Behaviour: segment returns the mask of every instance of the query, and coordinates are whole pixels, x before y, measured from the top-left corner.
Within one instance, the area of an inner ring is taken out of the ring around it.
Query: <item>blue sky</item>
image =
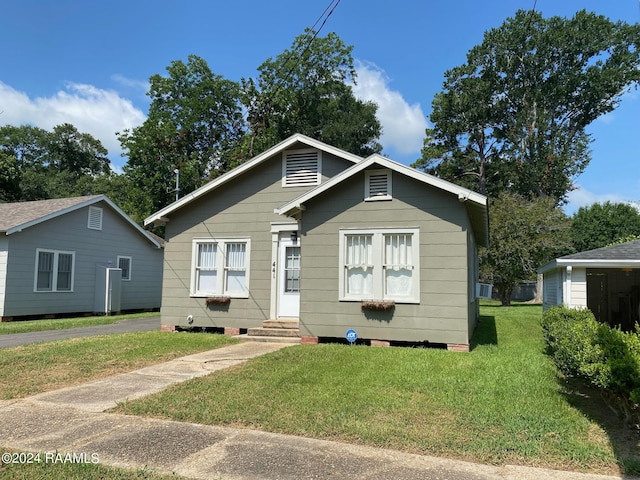
[[[206,0],[167,1],[163,0],[93,1],[85,0],[3,0],[0,27],[0,124],[32,124],[48,129],[66,121],[102,140],[117,171],[124,163],[114,132],[142,124],[148,111],[147,82],[152,74],[163,73],[172,60],[186,60],[190,53],[204,58],[213,72],[233,81],[256,76],[259,64],[289,48],[294,38],[319,18],[331,0],[288,0],[229,2]],[[519,8],[535,8],[545,16],[558,15],[568,17],[583,8],[619,21],[640,22],[640,2],[636,0],[405,0],[342,0],[325,23],[321,35],[334,31],[353,49],[360,77],[354,93],[379,104],[378,115],[385,131],[381,140],[386,155],[408,165],[418,157],[433,98],[441,89],[445,70],[464,63],[466,51],[482,41],[484,31],[500,25]],[[591,163],[575,183],[579,188],[571,193],[567,213],[596,201],[640,201],[640,91],[629,92],[617,110],[593,123],[589,130],[594,138]]]

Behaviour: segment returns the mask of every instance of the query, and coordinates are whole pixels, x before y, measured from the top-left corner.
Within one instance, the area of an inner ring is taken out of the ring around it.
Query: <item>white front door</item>
[[[278,317],[287,317],[298,318],[300,306],[300,250],[299,240],[293,241],[288,238],[281,238],[279,246],[278,291]]]

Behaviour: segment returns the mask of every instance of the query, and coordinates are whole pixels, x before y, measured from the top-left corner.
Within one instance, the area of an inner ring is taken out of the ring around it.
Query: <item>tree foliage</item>
[[[489,248],[481,251],[481,277],[491,282],[496,287],[503,305],[509,305],[512,292],[517,283],[526,279],[535,278],[537,268],[559,255],[570,251],[570,239],[569,235],[570,221],[558,206],[553,198],[547,197],[530,200],[515,194],[503,193],[490,201],[490,229]]]
[[[107,151],[97,139],[87,133],[79,132],[75,126],[66,123],[54,127],[51,131],[28,125],[18,126],[6,125],[0,128],[0,200],[7,201],[21,201],[46,199],[77,195],[82,189],[80,185],[90,183],[99,178],[112,176]]]
[[[572,216],[571,236],[575,251],[585,251],[607,246],[620,240],[640,235],[640,212],[631,205],[623,203],[612,203],[608,201],[604,203],[596,203],[586,207],[582,207]]]
[[[243,100],[248,112],[249,135],[244,146],[247,155],[251,156],[264,150],[295,133],[304,134],[355,154],[365,156],[382,151],[382,147],[377,141],[381,133],[381,126],[376,117],[377,104],[356,99],[349,83],[356,81],[356,72],[351,54],[353,47],[347,45],[333,32],[324,37],[318,37],[315,31],[308,29],[295,39],[290,49],[273,58],[268,59],[257,69],[260,73],[257,79],[242,79]]]
[[[561,202],[573,187],[572,180],[582,172],[590,161],[590,139],[585,129],[593,120],[617,107],[623,93],[640,80],[640,25],[614,22],[596,14],[580,11],[572,18],[553,17],[546,19],[536,12],[520,10],[499,27],[486,32],[482,43],[468,52],[466,63],[446,72],[442,91],[434,97],[430,119],[433,127],[427,130],[422,156],[415,166],[493,197],[505,190],[529,198],[547,196]]]
[[[150,199],[140,205],[142,216],[164,207],[174,199],[175,169],[180,171],[180,187],[182,192],[189,192],[202,185],[209,179],[228,169],[231,163],[229,153],[242,135],[243,122],[238,84],[213,73],[203,59],[191,54],[186,64],[181,61],[173,61],[167,68],[168,76],[154,75],[150,78],[150,89],[148,93],[151,103],[147,120],[139,127],[119,133],[119,140],[128,159],[124,171],[129,177],[135,189],[146,192]]]

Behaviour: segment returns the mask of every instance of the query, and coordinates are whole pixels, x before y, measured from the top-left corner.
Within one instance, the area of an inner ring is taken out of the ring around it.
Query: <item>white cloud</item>
[[[604,203],[608,201],[614,203],[626,203],[638,208],[638,204],[622,197],[617,194],[596,194],[579,186],[576,189],[568,193],[567,197],[568,201],[563,210],[568,215],[573,215],[581,207],[586,207],[596,203]]]
[[[29,124],[48,130],[59,124],[68,123],[73,125],[81,132],[90,134],[100,140],[109,153],[112,162],[120,156],[121,149],[115,133],[141,125],[145,119],[145,114],[134,106],[131,101],[122,97],[115,91],[102,89],[86,84],[69,83],[63,90],[50,97],[42,97],[30,98],[27,94],[0,82],[0,124],[22,125]]]
[[[383,132],[380,140],[385,150],[389,149],[401,155],[416,154],[416,159],[421,149],[427,125],[426,118],[419,103],[409,105],[400,92],[392,90],[389,85],[390,81],[383,71],[371,63],[356,62],[357,85],[352,85],[355,96],[362,100],[375,102],[378,106],[377,117],[382,126]]]
[[[135,79],[131,79],[124,76],[120,74],[115,74],[111,76],[112,80],[125,87],[137,90],[143,94],[145,94],[149,91],[150,85],[148,81],[143,81]]]

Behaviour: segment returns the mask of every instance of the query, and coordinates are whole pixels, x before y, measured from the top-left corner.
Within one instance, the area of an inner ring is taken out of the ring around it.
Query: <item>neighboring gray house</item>
[[[478,272],[477,246],[488,244],[488,218],[486,197],[377,155],[364,159],[298,133],[147,218],[144,223],[166,225],[165,265],[161,316],[163,329],[188,326],[223,328],[228,335],[248,331],[249,335],[294,335],[306,343],[316,343],[322,338],[344,338],[347,329],[355,329],[359,338],[374,342],[428,342],[446,344],[450,349],[467,350],[479,314],[476,287]]]
[[[619,325],[626,330],[633,329],[636,322],[640,322],[640,240],[578,253],[558,258],[538,270],[543,276],[543,308],[546,309],[556,305],[563,305],[573,308],[589,308],[599,320],[615,326]]]
[[[106,314],[121,311],[156,309],[160,307],[161,295],[163,253],[161,240],[145,231],[104,195],[0,204],[0,320],[48,316],[71,313],[92,312]]]

